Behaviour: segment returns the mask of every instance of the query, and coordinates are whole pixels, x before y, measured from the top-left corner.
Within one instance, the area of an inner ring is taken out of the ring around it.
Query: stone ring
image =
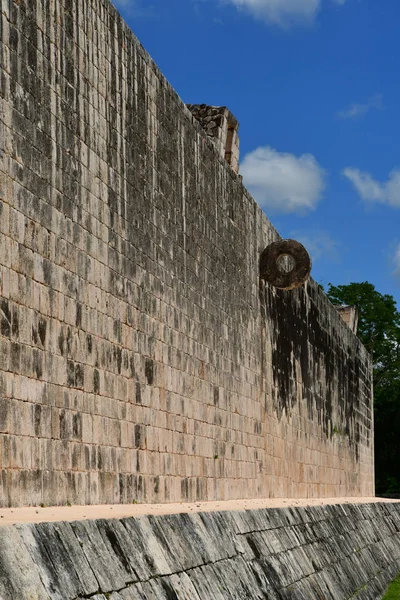
[[[260,257],[260,277],[271,285],[280,289],[287,290],[291,290],[299,287],[304,284],[310,274],[312,264],[310,256],[304,246],[300,243],[292,239],[288,239],[271,243],[262,253]]]

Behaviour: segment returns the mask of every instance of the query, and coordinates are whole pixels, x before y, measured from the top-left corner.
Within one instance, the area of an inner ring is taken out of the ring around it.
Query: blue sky
[[[120,0],[114,2],[129,25],[185,102],[227,106],[240,121],[241,169],[246,184],[269,218],[284,237],[293,237],[303,242],[313,256],[313,276],[318,282],[340,284],[369,280],[380,292],[394,295],[400,307],[400,121],[398,114],[400,103],[399,65],[400,51],[400,4],[398,0],[219,0]]]

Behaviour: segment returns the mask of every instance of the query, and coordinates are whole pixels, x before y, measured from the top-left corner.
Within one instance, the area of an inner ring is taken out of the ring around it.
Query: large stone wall
[[[0,505],[171,501],[277,496],[318,497],[373,495],[373,438],[370,361],[367,353],[314,282],[292,292],[278,291],[259,281],[259,257],[266,245],[280,237],[258,206],[116,12],[108,0],[2,0],[0,38],[0,450],[2,479]]]
[[[400,504],[362,504],[335,506],[171,515],[165,516],[18,525],[0,528],[0,595],[3,600],[285,600],[379,600],[390,582],[396,577],[400,569]]]

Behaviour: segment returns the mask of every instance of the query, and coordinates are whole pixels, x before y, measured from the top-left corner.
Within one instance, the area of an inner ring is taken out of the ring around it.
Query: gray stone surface
[[[0,528],[0,595],[2,600],[291,600],[379,600],[390,582],[400,572],[400,504],[345,505],[286,509],[265,509],[254,511],[167,515],[154,518],[137,518],[16,526]]]
[[[98,591],[98,583],[80,545],[80,540],[75,536],[69,523],[45,524],[34,525],[17,525],[16,528],[34,560],[43,580],[49,582],[45,585],[50,586],[54,600],[63,599],[73,600],[79,595],[90,595]]]
[[[26,598],[32,600],[48,600],[49,597],[43,584],[41,575],[32,555],[20,536],[17,529],[12,527],[5,527],[0,529],[0,597],[4,600],[21,598]]]

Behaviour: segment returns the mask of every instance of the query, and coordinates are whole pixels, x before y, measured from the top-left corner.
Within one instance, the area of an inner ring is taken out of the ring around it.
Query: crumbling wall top
[[[358,326],[358,320],[359,316],[357,306],[338,306],[337,309],[342,318],[352,331],[356,334]]]
[[[236,173],[239,171],[239,139],[238,135],[239,123],[229,109],[223,106],[211,106],[204,104],[188,104],[187,106],[195,118],[199,121],[206,133],[213,141],[217,147],[220,154],[228,163]]]

